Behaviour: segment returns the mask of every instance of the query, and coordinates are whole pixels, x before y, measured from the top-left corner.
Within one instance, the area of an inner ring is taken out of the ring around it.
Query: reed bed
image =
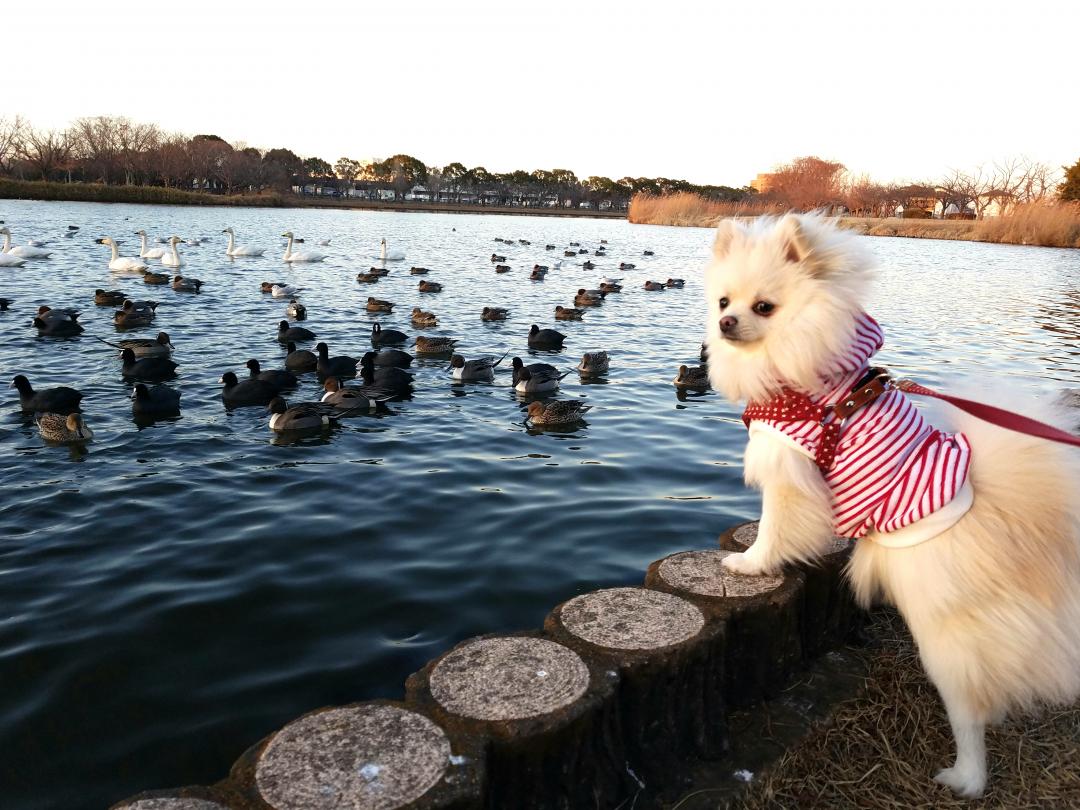
[[[728,202],[712,200],[690,192],[681,192],[673,194],[660,196],[646,194],[636,194],[629,205],[628,218],[631,223],[683,226],[713,227],[719,219],[731,217],[748,217],[783,213],[783,209],[773,204],[760,202]]]
[[[0,179],[0,199],[24,199],[56,201],[104,202],[187,205],[283,207],[287,204],[280,194],[239,195],[216,195],[155,186],[125,186],[90,183],[69,183]]]

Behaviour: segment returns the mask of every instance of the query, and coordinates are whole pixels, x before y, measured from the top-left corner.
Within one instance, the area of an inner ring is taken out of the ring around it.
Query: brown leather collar
[[[845,398],[831,408],[834,419],[841,421],[849,417],[859,409],[873,402],[889,388],[890,377],[886,369],[877,367],[869,368],[867,373]]]

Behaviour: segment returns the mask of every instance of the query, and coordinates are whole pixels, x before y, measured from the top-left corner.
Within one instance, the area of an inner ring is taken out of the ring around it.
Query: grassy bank
[[[1062,203],[1053,205],[1033,204],[1017,206],[1006,216],[982,220],[885,219],[847,217],[838,219],[839,225],[867,235],[974,241],[1011,244],[1080,248],[1080,205]],[[683,193],[662,197],[639,195],[631,201],[629,216],[630,222],[650,224],[713,227],[720,218],[753,216],[782,213],[778,209],[759,204],[736,204],[711,201],[693,194]]]
[[[281,207],[287,204],[284,198],[278,194],[242,195],[229,196],[208,194],[154,186],[124,186],[82,183],[65,183],[0,179],[0,199],[156,204]]]
[[[961,800],[931,780],[934,773],[952,762],[952,735],[939,697],[923,673],[914,643],[897,613],[878,610],[868,632],[877,651],[861,695],[839,705],[831,721],[807,737],[750,787],[749,794],[736,805],[741,810],[772,810],[776,808],[845,808],[865,810],[898,810],[902,808],[1075,808],[1080,800],[1080,706],[1050,711],[1038,718],[1012,721],[989,731],[987,739],[990,775],[989,788],[982,801]]]

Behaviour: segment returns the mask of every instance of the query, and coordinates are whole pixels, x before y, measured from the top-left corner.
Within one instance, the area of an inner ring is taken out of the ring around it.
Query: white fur
[[[956,761],[934,778],[966,797],[980,796],[986,785],[985,728],[1013,711],[1031,710],[1045,703],[1070,704],[1080,696],[1080,482],[1076,450],[1008,431],[950,409],[953,424],[936,426],[965,432],[972,446],[971,483],[976,497],[970,511],[946,533],[908,548],[887,548],[874,542],[873,535],[858,541],[847,572],[857,599],[864,607],[879,598],[895,604],[909,625],[926,671],[944,701],[957,746]],[[761,399],[785,383],[813,393],[820,374],[848,343],[865,288],[867,261],[850,239],[813,218],[788,217],[747,227],[722,223],[707,280],[710,313],[709,364],[713,385],[732,399]],[[759,538],[746,553],[727,556],[724,565],[739,574],[775,573],[785,562],[811,560],[821,554],[832,534],[830,496],[812,460],[765,431],[754,434],[746,450],[746,481],[764,492]],[[727,296],[738,320],[748,319],[745,341],[729,341],[720,336],[718,298]],[[774,316],[756,319],[749,308],[761,297],[778,304]]]

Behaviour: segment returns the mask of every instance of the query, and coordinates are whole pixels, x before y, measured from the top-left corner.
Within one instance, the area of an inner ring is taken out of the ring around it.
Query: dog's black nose
[[[719,326],[722,333],[727,333],[731,331],[736,327],[738,322],[736,317],[732,316],[723,316],[719,322]]]

